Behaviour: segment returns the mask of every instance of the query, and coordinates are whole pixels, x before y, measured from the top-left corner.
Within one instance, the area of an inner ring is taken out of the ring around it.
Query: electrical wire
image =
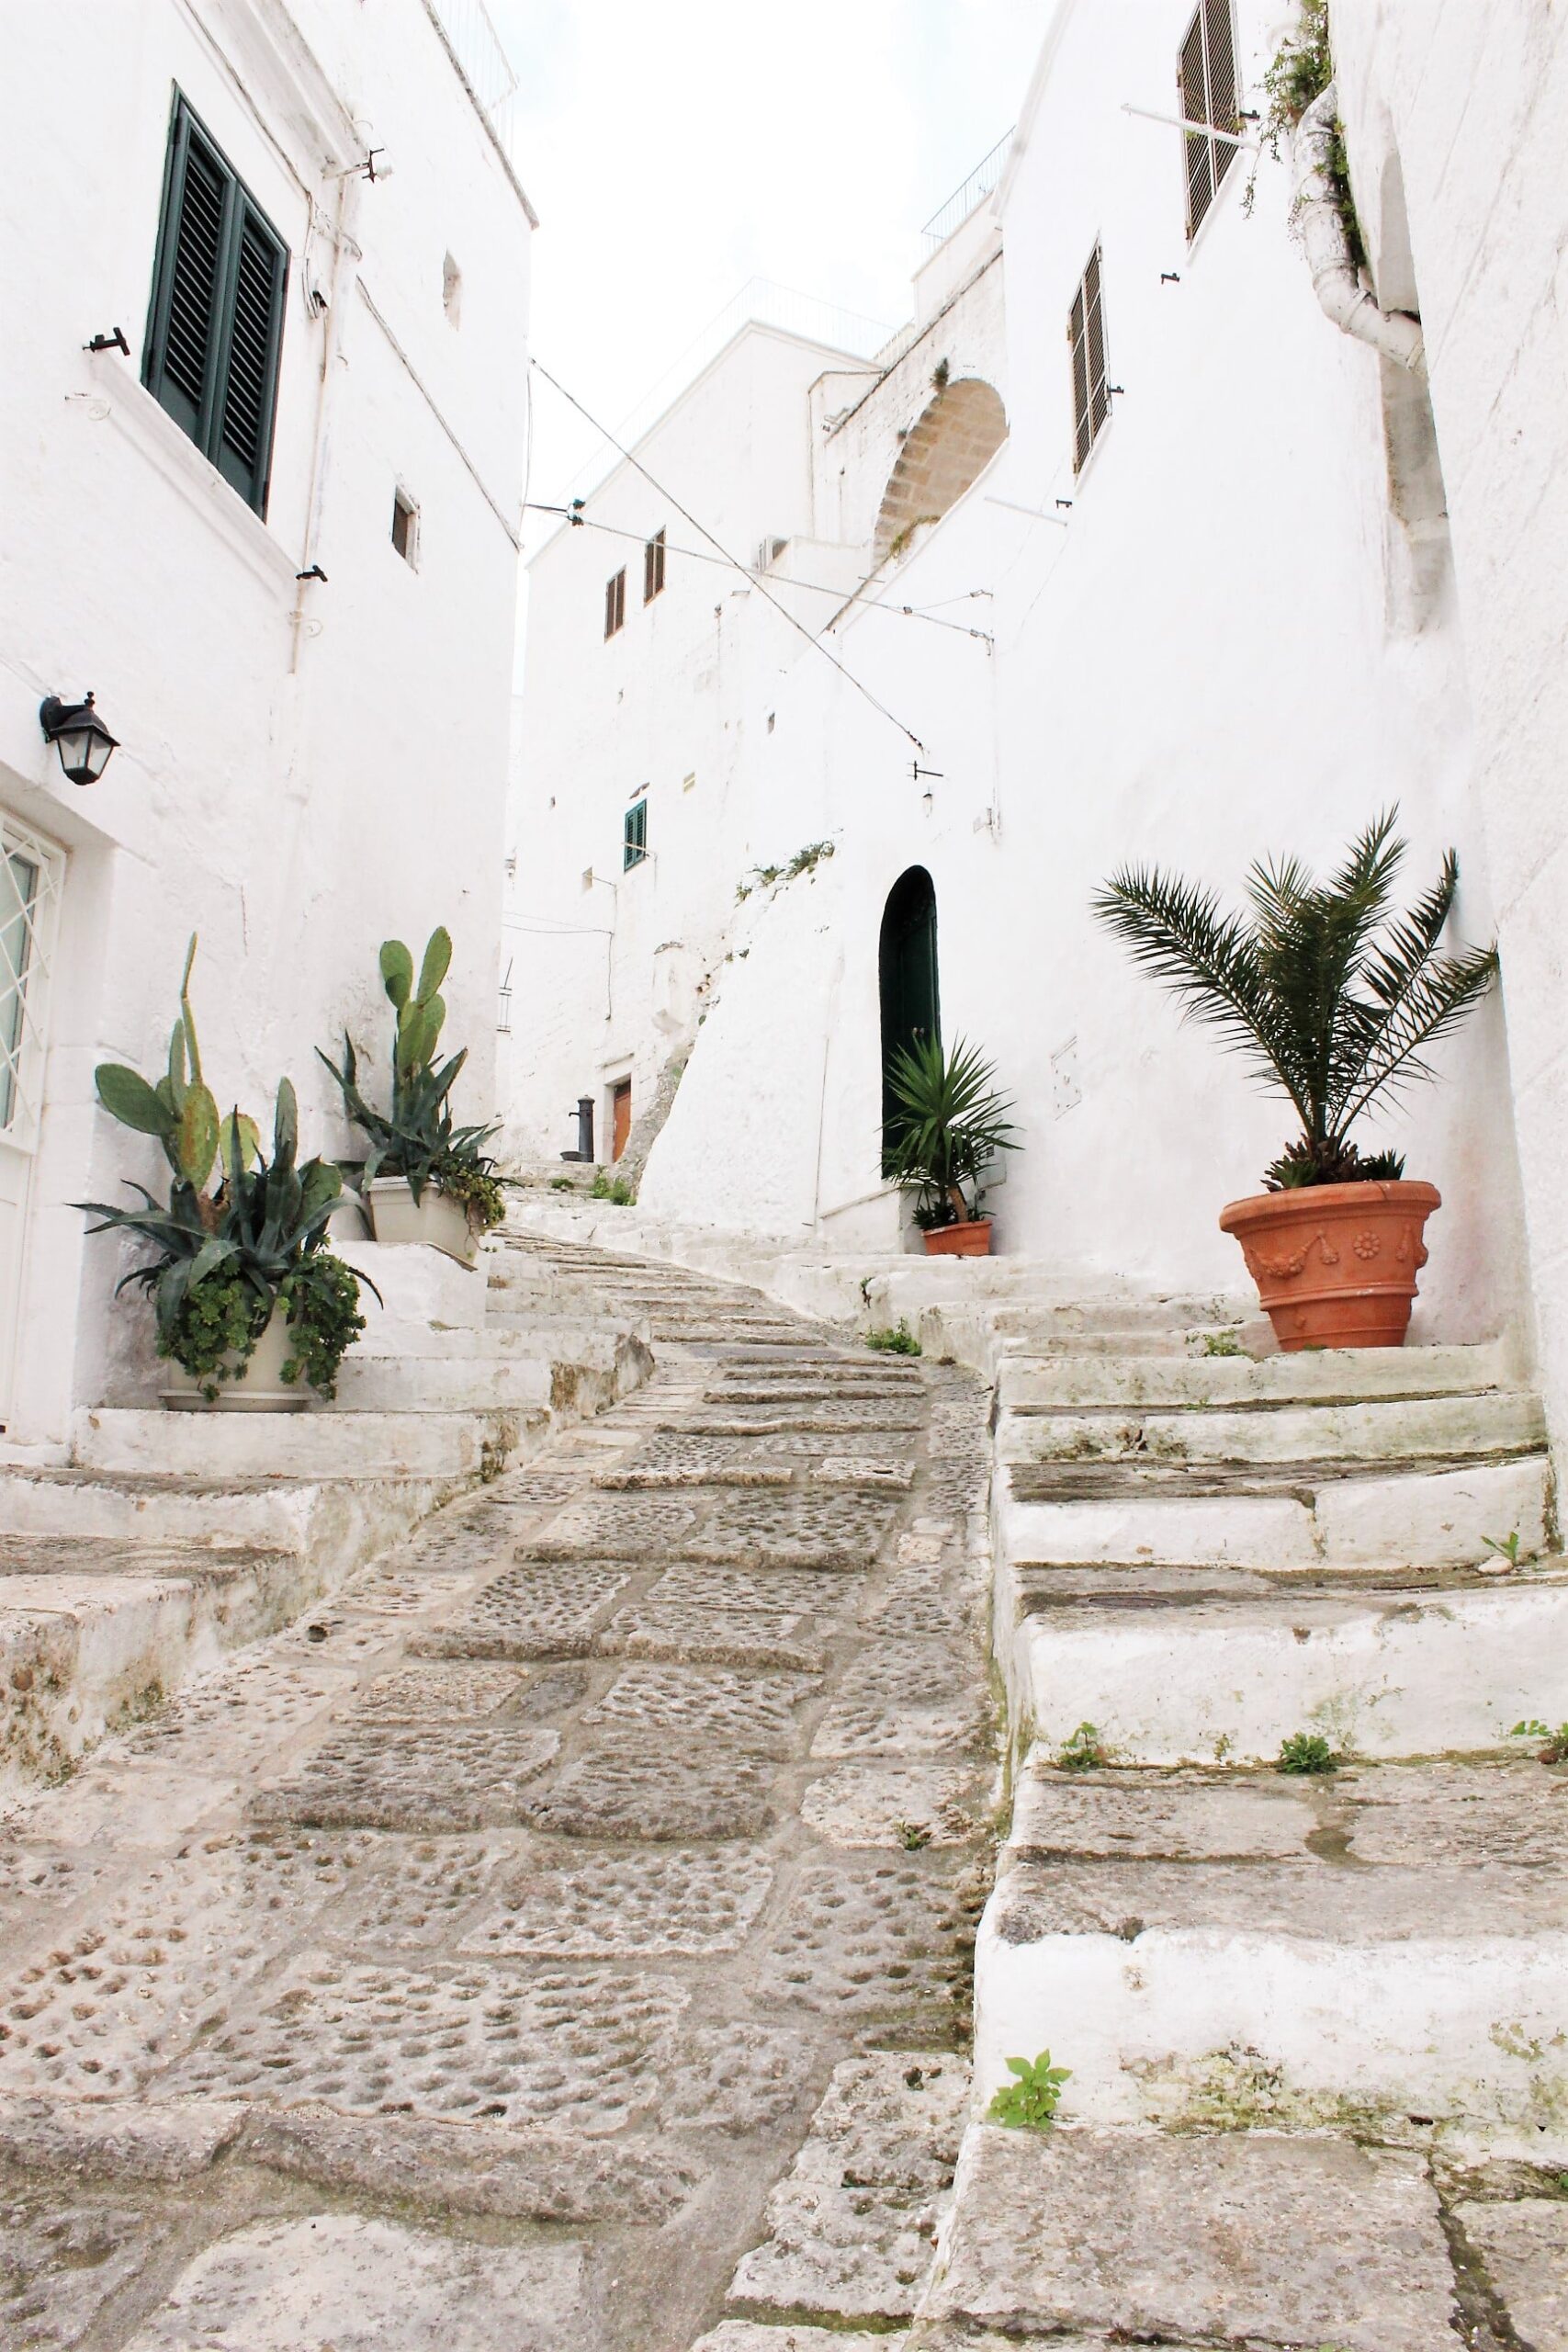
[[[696,517],[558,380],[538,359],[529,361],[594,430],[705,539],[729,566],[748,580],[794,629],[852,685],[873,707],[911,742],[919,752],[927,750],[922,741],[761,582],[750,573]]]
[[[892,616],[920,618],[988,643],[992,641],[988,633],[958,622],[940,620],[933,609],[894,604],[868,594],[792,578],[789,586],[838,598],[841,608],[846,602],[864,605]],[[599,522],[576,512],[573,507],[525,501],[525,510],[565,516],[577,527],[584,527],[636,543],[646,544],[646,534]],[[744,570],[748,582],[761,585],[761,576],[753,571],[735,566],[733,559],[697,548],[667,548],[669,556]],[[989,591],[964,592],[966,596],[987,595]],[[947,602],[964,601],[964,597],[954,597]]]

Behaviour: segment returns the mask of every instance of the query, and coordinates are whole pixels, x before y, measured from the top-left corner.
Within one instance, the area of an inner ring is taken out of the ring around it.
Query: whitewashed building
[[[142,1313],[108,1298],[118,1255],[69,1204],[162,1168],[157,1152],[95,1109],[92,1069],[102,1057],[162,1068],[188,933],[200,933],[194,1005],[214,1090],[265,1117],[280,1074],[296,1081],[308,1146],[345,1148],[350,1136],[314,1051],[351,1023],[366,1044],[384,1045],[375,951],[389,933],[415,940],[444,921],[456,938],[447,1036],[473,1049],[460,1100],[478,1117],[493,1101],[496,948],[525,421],[530,208],[506,153],[497,110],[511,78],[480,8],[410,0],[75,0],[59,8],[10,0],[4,9],[5,278],[12,328],[0,366],[5,538],[0,560],[0,1414],[10,1445],[63,1438],[72,1405],[130,1392],[152,1374]],[[77,703],[89,689],[118,744],[97,783],[72,784],[39,726],[44,696]]]
[[[827,1246],[897,1247],[899,1207],[880,1183],[879,1141],[889,948],[917,933],[946,1035],[984,1044],[1018,1102],[1023,1145],[992,1199],[999,1241],[1087,1287],[1114,1275],[1187,1290],[1239,1284],[1238,1258],[1214,1220],[1286,1141],[1289,1123],[1131,964],[1089,913],[1093,889],[1123,861],[1160,862],[1235,891],[1255,856],[1289,851],[1325,864],[1382,806],[1399,802],[1414,892],[1450,842],[1461,854],[1460,932],[1502,940],[1504,989],[1440,1055],[1444,1080],[1368,1125],[1443,1192],[1416,1331],[1459,1340],[1538,1324],[1550,1410],[1568,1429],[1568,1276],[1551,1209],[1563,1157],[1564,813],[1557,784],[1568,601],[1562,564],[1566,177],[1551,142],[1568,75],[1568,34],[1540,9],[1338,0],[1333,13],[1342,113],[1375,311],[1419,316],[1426,358],[1411,369],[1350,335],[1325,309],[1293,224],[1290,159],[1184,133],[1177,118],[1263,109],[1262,74],[1296,12],[1242,0],[1131,0],[1113,11],[1057,0],[999,182],[957,224],[917,281],[916,322],[856,391],[814,387],[786,436],[812,480],[813,577],[845,560],[860,587],[812,648],[782,628],[729,691],[731,827],[750,865],[776,866],[824,839],[833,857],[725,909],[709,844],[665,838],[660,892],[710,909],[702,1027],[673,1025],[690,1057],[641,1179],[640,1204],[659,1216]],[[530,669],[525,739],[569,695],[581,739],[604,723],[616,687],[588,659]],[[558,1106],[599,1083],[596,1030],[542,946],[533,985],[582,1072]],[[749,436],[707,416],[685,480],[718,479]],[[606,840],[620,821],[587,769],[559,781]],[[632,1006],[678,926],[659,924],[618,985]],[[580,560],[576,546],[535,566],[536,625],[552,626],[553,564]],[[549,837],[530,824],[519,838],[521,870],[554,871]],[[641,757],[635,710],[621,741],[627,777]],[[643,1050],[628,1016],[616,1050]]]

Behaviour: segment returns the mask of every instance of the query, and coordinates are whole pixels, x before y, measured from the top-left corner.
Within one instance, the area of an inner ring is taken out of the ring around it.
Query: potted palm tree
[[[885,1171],[899,1189],[914,1195],[914,1219],[923,1232],[928,1255],[986,1256],[991,1250],[991,1219],[982,1214],[981,1171],[1002,1151],[1017,1148],[1008,1114],[1013,1103],[994,1090],[995,1066],[960,1038],[948,1054],[936,1037],[921,1037],[892,1056],[887,1076],[894,1112],[885,1141]]]
[[[472,1269],[481,1235],[504,1217],[503,1184],[483,1146],[498,1128],[491,1125],[457,1125],[449,1097],[468,1056],[466,1046],[438,1066],[434,1058],[446,1011],[439,991],[450,965],[453,945],[446,931],[438,927],[427,943],[416,986],[412,954],[400,939],[384,942],[378,955],[383,987],[395,1013],[389,1109],[384,1113],[368,1104],[359,1088],[356,1049],[345,1035],[342,1066],[316,1049],[342,1091],[348,1114],[370,1139],[362,1179],[372,1231],[380,1243],[428,1243]]]
[[[75,1204],[101,1219],[90,1231],[122,1230],[152,1245],[152,1256],[123,1276],[116,1291],[137,1285],[151,1293],[156,1308],[157,1354],[170,1365],[164,1405],[187,1409],[296,1410],[310,1403],[309,1390],[330,1400],[343,1354],[365,1326],[357,1303],[361,1278],[330,1250],[326,1227],[344,1189],[339,1168],[318,1158],[298,1164],[296,1095],[287,1078],[277,1087],[271,1161],[264,1156],[255,1123],[236,1110],[222,1118],[204,1078],[188,989],[197,942],[191,938],[165,1073],[152,1085],[125,1065],[101,1064],[95,1073],[99,1100],[120,1124],[160,1141],[173,1173],[166,1204],[135,1182],[141,1204]]]
[[[1483,998],[1497,973],[1496,946],[1438,953],[1457,889],[1458,860],[1450,849],[1432,887],[1403,913],[1392,909],[1393,886],[1407,845],[1394,836],[1395,808],[1369,824],[1328,882],[1320,882],[1296,859],[1254,865],[1246,882],[1251,914],[1223,913],[1215,892],[1157,869],[1123,868],[1099,892],[1093,910],[1198,1020],[1216,1028],[1267,1089],[1287,1096],[1303,1130],[1264,1173],[1264,1192],[1227,1204],[1219,1224],[1236,1237],[1282,1350],[1402,1344],[1426,1251],[1423,1227],[1441,1198],[1431,1183],[1404,1181],[1403,1157],[1387,1149],[1362,1155],[1348,1131],[1374,1102],[1436,1075],[1425,1054]]]

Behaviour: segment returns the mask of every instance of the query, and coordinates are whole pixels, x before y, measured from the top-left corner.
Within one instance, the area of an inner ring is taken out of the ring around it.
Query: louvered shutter
[[[256,512],[265,512],[288,258],[288,250],[181,96],[176,98],[142,379],[148,390]]]
[[[1188,122],[1206,122],[1210,120],[1204,63],[1204,16],[1201,7],[1194,18],[1181,48],[1179,67],[1179,85],[1181,117]],[[1194,236],[1213,201],[1215,187],[1213,168],[1213,142],[1200,132],[1187,131],[1183,140],[1187,186],[1188,238]]]
[[[1231,0],[1204,0],[1208,101],[1207,121],[1234,134],[1239,131],[1238,97]],[[1213,179],[1216,189],[1234,162],[1239,151],[1227,141],[1211,141]]]
[[[1080,470],[1110,413],[1101,287],[1101,250],[1095,246],[1070,310],[1068,334],[1071,350],[1074,413],[1074,469]]]

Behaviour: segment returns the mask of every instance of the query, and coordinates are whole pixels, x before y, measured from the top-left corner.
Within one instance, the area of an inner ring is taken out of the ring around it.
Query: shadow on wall
[[[874,552],[877,563],[901,553],[917,527],[941,519],[976,480],[1009,434],[1002,401],[992,386],[978,378],[963,378],[943,385],[907,435],[884,495],[875,527]]]

